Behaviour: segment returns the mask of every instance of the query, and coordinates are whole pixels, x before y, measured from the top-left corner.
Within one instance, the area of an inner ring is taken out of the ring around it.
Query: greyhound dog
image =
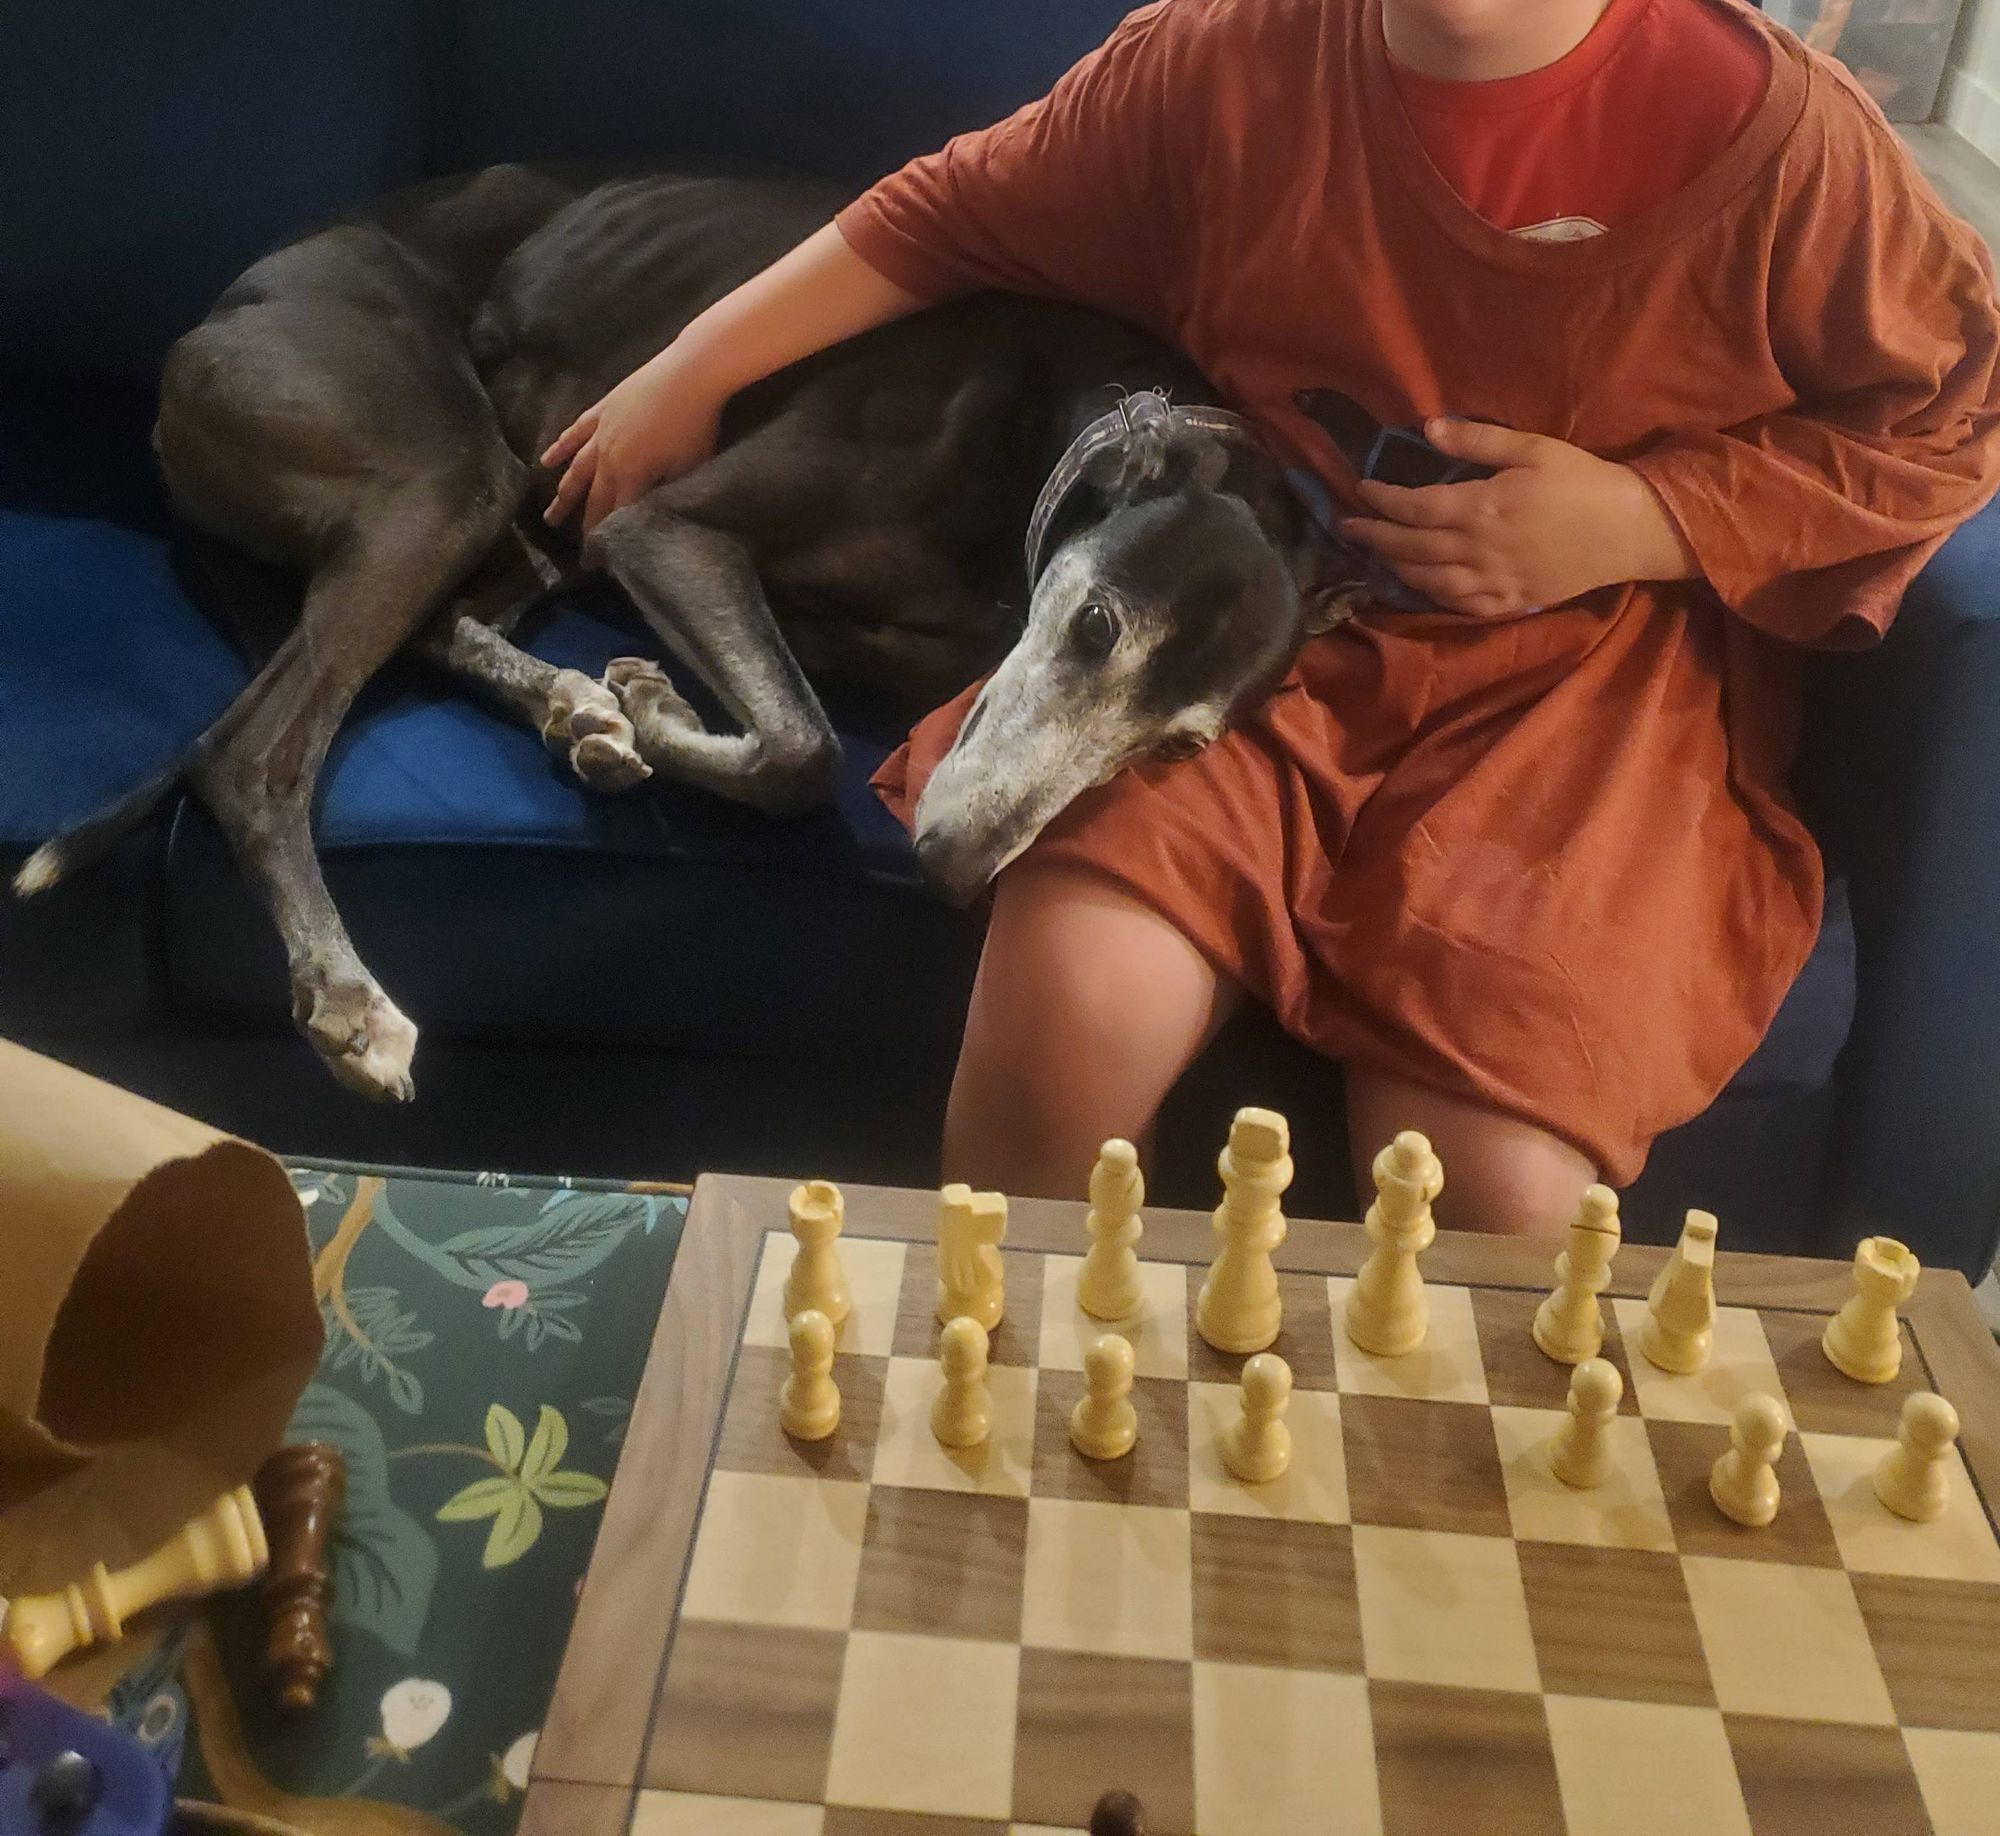
[[[985,294],[936,308],[823,353],[744,392],[729,406],[714,458],[607,517],[580,546],[541,526],[553,481],[532,461],[564,426],[707,307],[826,223],[843,197],[808,182],[666,175],[593,183],[539,169],[504,167],[408,192],[285,246],[252,266],[168,355],[154,440],[174,507],[224,558],[223,598],[242,601],[243,557],[297,577],[288,625],[240,696],[170,768],[31,856],[15,885],[35,894],[105,851],[182,780],[208,804],[284,938],[296,1022],[342,1083],[373,1097],[408,1099],[416,1032],[359,959],[324,884],[310,839],[314,787],[336,728],[365,682],[406,643],[528,720],[593,790],[621,791],[657,772],[780,816],[827,796],[839,749],[812,682],[860,684],[927,707],[994,671],[916,813],[918,858],[951,896],[966,902],[1074,796],[1138,757],[1199,746],[1279,680],[1307,633],[1338,614],[1316,581],[1322,544],[1278,466],[1235,417],[1206,407],[1203,381],[1175,351],[1118,321],[1051,303]],[[509,640],[524,611],[590,569],[611,575],[667,650],[712,693],[741,731],[712,731],[653,661],[619,659],[601,681],[544,664]],[[1010,610],[1027,535],[1026,625]]]

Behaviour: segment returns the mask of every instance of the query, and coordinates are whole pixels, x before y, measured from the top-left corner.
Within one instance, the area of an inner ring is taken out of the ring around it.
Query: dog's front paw
[[[585,784],[599,791],[623,790],[644,781],[652,772],[637,750],[632,724],[612,689],[574,670],[562,670],[552,683],[541,733],[552,750],[566,754],[572,769]]]
[[[296,1022],[340,1083],[370,1100],[408,1102],[415,1093],[410,1071],[418,1035],[415,1027],[373,982],[364,978],[295,986],[294,1009]]]

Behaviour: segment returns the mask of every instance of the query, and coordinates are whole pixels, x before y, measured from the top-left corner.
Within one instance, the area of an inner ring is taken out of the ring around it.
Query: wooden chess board
[[[1340,1330],[1341,1297],[1370,1247],[1359,1226],[1296,1222],[1279,1254],[1294,1455],[1285,1477],[1253,1492],[1228,1477],[1216,1452],[1243,1360],[1213,1353],[1192,1330],[1192,1302],[1214,1247],[1205,1215],[1149,1210],[1141,1250],[1148,1304],[1136,1324],[1138,1446],[1120,1462],[1086,1462],[1066,1438],[1085,1345],[1103,1328],[1074,1307],[1084,1205],[1016,1202],[1005,1247],[1007,1314],[992,1339],[993,1436],[983,1448],[947,1453],[931,1437],[935,1196],[850,1186],[842,1253],[855,1300],[835,1360],[844,1418],[829,1441],[794,1445],[779,1430],[788,1182],[712,1177],[699,1185],[533,1773],[524,1836],[1002,1836],[1078,1828],[1101,1790],[1138,1791],[1158,1832],[1560,1836],[1992,1836],[2000,1827],[2000,1360],[1960,1275],[1927,1270],[1908,1309],[1900,1378],[1869,1388],[1836,1373],[1817,1340],[1852,1286],[1847,1264],[1721,1255],[1714,1358],[1694,1377],[1670,1377],[1624,1349],[1665,1251],[1626,1244],[1606,1294],[1607,1356],[1627,1377],[1609,1483],[1572,1493],[1537,1463],[1570,1378],[1529,1337],[1556,1247],[1442,1233],[1424,1257],[1432,1329],[1420,1351],[1391,1362],[1357,1353]],[[1953,1400],[1964,1420],[1950,1512],[1927,1526],[1891,1516],[1869,1486],[1907,1393],[1926,1386]],[[1791,1416],[1778,1520],[1754,1531],[1721,1518],[1706,1491],[1734,1401],[1759,1388],[1781,1396]]]

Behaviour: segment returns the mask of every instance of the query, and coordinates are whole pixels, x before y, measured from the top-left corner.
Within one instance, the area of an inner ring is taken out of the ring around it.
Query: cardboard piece
[[[282,1166],[267,1152],[41,1056],[0,1040],[0,1597],[59,1589],[100,1561],[115,1569],[151,1552],[232,1487],[245,1483],[277,1445],[320,1352],[322,1334],[301,1210]]]

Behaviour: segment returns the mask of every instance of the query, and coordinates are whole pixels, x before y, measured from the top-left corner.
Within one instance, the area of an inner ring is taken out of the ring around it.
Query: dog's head
[[[1190,754],[1217,737],[1237,713],[1276,686],[1309,631],[1334,621],[1336,600],[1315,583],[1316,544],[1277,464],[1239,418],[1209,408],[1180,409],[1152,395],[1130,398],[1079,436],[1048,481],[1031,521],[1026,554],[1031,596],[1025,630],[978,697],[918,801],[915,839],[920,861],[952,898],[968,902],[1076,796],[1140,759]]]

